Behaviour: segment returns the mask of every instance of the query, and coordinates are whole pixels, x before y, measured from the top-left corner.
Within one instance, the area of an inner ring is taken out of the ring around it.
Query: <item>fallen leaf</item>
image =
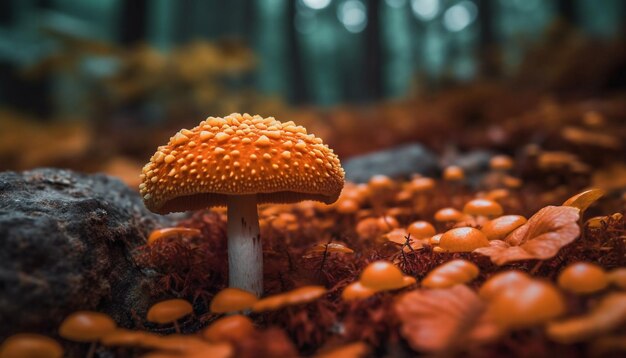
[[[493,240],[489,242],[490,246],[476,249],[474,252],[489,256],[493,263],[501,265],[514,261],[533,259],[548,259],[556,255],[561,248],[575,240],[581,231],[577,223],[579,216],[579,209],[567,206],[549,206],[540,210],[528,220],[529,221],[511,233],[503,240]]]
[[[565,206],[569,206],[577,208],[583,212],[592,204],[600,198],[605,194],[604,190],[598,189],[591,189],[582,192],[571,197],[565,201],[562,205]]]
[[[473,343],[482,343],[490,341],[498,337],[501,331],[495,323],[485,314],[487,306],[474,291],[464,285],[458,285],[453,287],[444,289],[414,290],[403,295],[394,303],[394,309],[401,323],[400,333],[414,350],[424,352],[444,352]]]
[[[567,344],[571,343],[584,341],[597,336],[605,334],[622,326],[626,323],[626,293],[613,293],[604,297],[594,309],[586,315],[569,319],[563,321],[550,323],[547,327],[546,331],[549,337],[558,342]]]

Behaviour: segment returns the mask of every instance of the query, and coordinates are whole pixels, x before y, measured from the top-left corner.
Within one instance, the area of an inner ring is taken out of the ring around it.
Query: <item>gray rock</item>
[[[38,169],[21,173],[11,172],[0,172],[0,339],[20,331],[55,333],[61,320],[73,311],[84,309],[93,309],[110,314],[121,326],[132,326],[132,311],[144,316],[149,303],[149,280],[133,262],[130,252],[138,246],[144,244],[147,235],[156,225],[168,225],[167,218],[152,214],[145,208],[139,195],[118,180],[104,175],[85,175],[66,170]]]
[[[412,174],[419,173],[427,176],[431,176],[437,173],[438,165],[436,156],[422,145],[415,143],[395,147],[388,149],[354,157],[346,161],[343,165],[346,172],[346,179],[353,182],[362,183],[367,182],[373,175],[382,174],[394,178],[409,178]]]

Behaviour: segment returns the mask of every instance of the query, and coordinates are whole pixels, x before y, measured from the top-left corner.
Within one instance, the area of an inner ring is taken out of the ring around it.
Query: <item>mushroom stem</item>
[[[91,342],[88,352],[86,356],[86,358],[92,358],[94,355],[95,354],[96,342],[94,341],[95,342]]]
[[[262,242],[261,244],[257,206],[257,197],[254,195],[230,195],[227,200],[228,212],[228,222],[227,226],[228,244],[229,276],[229,286],[242,289],[251,292],[260,297],[263,291],[263,269]]]

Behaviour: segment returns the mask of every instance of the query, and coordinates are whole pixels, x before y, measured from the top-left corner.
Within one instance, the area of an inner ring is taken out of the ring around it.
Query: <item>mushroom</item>
[[[160,240],[172,237],[189,237],[200,236],[202,235],[201,231],[197,229],[187,228],[171,227],[173,228],[165,228],[153,230],[150,234],[147,240],[147,244],[150,245]]]
[[[365,286],[359,281],[357,281],[352,283],[345,287],[342,293],[342,298],[347,301],[355,300],[360,299],[364,299],[373,295],[378,292],[376,290]]]
[[[518,215],[505,215],[491,220],[487,222],[482,226],[480,230],[484,233],[488,240],[502,240],[510,233],[527,222],[527,220],[525,217]]]
[[[489,165],[492,170],[503,171],[507,171],[513,168],[513,160],[510,156],[506,155],[497,155],[493,157],[489,160]]]
[[[436,234],[436,230],[431,223],[424,221],[416,221],[412,223],[407,227],[407,231],[413,239],[420,240],[427,239],[431,237]]]
[[[37,334],[23,333],[11,336],[6,339],[0,347],[0,357],[5,358],[61,358],[63,355],[63,349],[58,342],[48,337]]]
[[[605,289],[609,284],[607,275],[603,268],[595,264],[583,262],[578,262],[568,266],[562,271],[558,277],[558,283],[560,287],[568,291],[578,294],[589,294]]]
[[[367,298],[378,292],[391,290],[395,290],[407,287],[416,283],[415,278],[403,275],[401,271],[396,266],[389,262],[380,260],[371,263],[365,268],[360,277],[359,281],[354,282],[346,287],[342,293],[343,300],[351,300]]]
[[[531,277],[522,271],[510,270],[509,271],[501,272],[494,275],[484,282],[478,292],[480,297],[489,301],[501,293],[512,287],[516,287],[531,281]]]
[[[451,165],[451,166],[446,167],[443,172],[443,176],[444,180],[452,182],[457,182],[461,181],[465,179],[465,174],[464,170],[460,167],[455,165]]]
[[[422,286],[429,288],[447,288],[459,284],[464,284],[476,278],[479,273],[479,268],[474,264],[466,260],[456,259],[448,262],[435,268],[435,269],[428,273],[422,282]]]
[[[223,118],[210,117],[191,130],[184,129],[175,134],[166,145],[160,147],[143,169],[140,191],[147,208],[161,214],[198,209],[215,206],[228,206],[228,241],[229,285],[261,296],[263,289],[262,252],[257,205],[263,203],[293,203],[305,200],[314,200],[329,204],[336,202],[344,183],[344,172],[336,155],[319,138],[307,133],[306,129],[291,122],[282,123],[271,117],[265,118],[234,113]]]
[[[215,321],[209,326],[202,331],[202,337],[212,343],[227,342],[232,343],[236,343],[249,336],[255,332],[255,328],[251,320],[247,316],[241,315],[233,315],[229,316],[223,317]]]
[[[313,301],[325,294],[328,291],[322,286],[303,286],[290,291],[270,296],[257,301],[252,307],[253,312],[259,312],[279,309],[286,306],[302,304]]]
[[[508,287],[490,301],[489,312],[494,321],[502,327],[509,328],[523,328],[545,323],[559,316],[565,312],[565,303],[560,293],[552,284],[538,280],[531,279],[527,282],[523,281],[515,285]]]
[[[446,207],[438,210],[434,216],[435,221],[440,224],[439,227],[444,227],[449,228],[455,223],[460,221],[464,219],[464,214],[454,208],[450,207]]]
[[[477,217],[481,216],[488,217],[496,217],[502,214],[503,210],[501,205],[494,201],[486,199],[475,199],[466,203],[463,209],[463,213]]]
[[[156,303],[148,310],[147,317],[148,321],[161,324],[173,323],[177,333],[180,333],[180,328],[178,322],[179,319],[192,313],[194,309],[188,301],[181,299],[171,299]]]
[[[78,311],[67,317],[61,324],[59,328],[59,335],[66,339],[79,342],[91,342],[87,357],[91,358],[95,352],[96,344],[99,340],[116,329],[116,323],[107,315],[102,313],[89,311]]]
[[[444,250],[450,252],[470,252],[478,248],[489,246],[489,242],[486,236],[480,231],[474,228],[469,227],[453,228],[445,233],[441,236],[439,243],[439,247]]]
[[[247,310],[258,300],[257,296],[247,291],[235,288],[225,288],[216,294],[210,304],[210,311],[213,313],[224,313]]]

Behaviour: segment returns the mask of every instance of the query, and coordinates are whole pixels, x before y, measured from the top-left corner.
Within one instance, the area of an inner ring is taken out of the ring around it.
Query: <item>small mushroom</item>
[[[141,346],[141,342],[151,336],[151,333],[146,333],[148,332],[130,330],[121,328],[117,328],[117,329],[106,335],[102,337],[100,341],[102,345],[107,346],[128,347],[132,347]]]
[[[256,330],[251,320],[247,316],[241,315],[233,315],[229,316],[223,317],[213,322],[201,332],[202,337],[212,343],[227,342],[232,343],[236,343],[253,334]]]
[[[489,160],[489,165],[492,170],[505,171],[512,169],[513,165],[513,160],[510,156],[506,155],[497,155],[493,157]]]
[[[489,242],[486,236],[479,230],[469,227],[462,227],[460,228],[455,228],[448,231],[443,234],[439,242],[439,247],[444,250],[450,252],[470,252],[478,248],[489,246]]]
[[[452,165],[447,167],[446,167],[443,172],[443,176],[444,180],[448,181],[455,182],[461,181],[465,179],[465,174],[464,170],[460,167],[458,166]]]
[[[449,207],[447,208],[443,208],[437,211],[434,216],[435,220],[440,223],[444,223],[444,224],[457,222],[463,220],[464,216],[461,212],[453,208]]]
[[[566,267],[560,274],[558,278],[558,283],[560,287],[568,291],[578,294],[590,294],[602,290],[607,287],[609,283],[606,272],[599,266],[591,263],[581,262],[577,262]]]
[[[490,217],[495,217],[500,216],[503,212],[502,206],[496,202],[491,200],[485,199],[474,199],[465,204],[463,209],[463,213],[477,217],[479,216]]]
[[[479,270],[475,264],[465,260],[453,260],[437,267],[433,271],[429,272],[422,282],[422,286],[429,288],[447,288],[459,284],[464,284],[469,282],[478,276]]]
[[[235,288],[225,288],[216,294],[210,304],[210,311],[213,313],[224,313],[248,310],[259,299],[255,295],[247,291]]]
[[[517,287],[531,281],[531,277],[523,272],[515,270],[508,270],[510,271],[501,272],[494,275],[484,282],[478,292],[480,297],[486,300],[490,300],[512,287]]]
[[[431,237],[436,234],[436,231],[432,224],[426,221],[416,221],[412,223],[407,227],[407,231],[413,239],[418,240],[426,239]]]
[[[552,285],[546,282],[535,280],[530,281],[509,287],[504,291],[494,297],[491,301],[488,309],[490,314],[494,321],[504,328],[520,328],[529,327],[545,323],[559,316],[565,312],[565,303],[559,291]]]
[[[608,281],[615,286],[623,290],[626,290],[626,268],[622,267],[611,270],[611,271],[608,272],[607,277]]]
[[[494,240],[502,240],[510,233],[527,222],[527,220],[525,217],[518,215],[505,215],[491,220],[485,223],[480,229],[485,235],[489,241]]]
[[[171,299],[163,301],[154,304],[148,311],[147,316],[148,321],[160,324],[174,323],[173,324],[177,333],[180,333],[180,328],[178,322],[178,320],[192,313],[193,309],[192,305],[187,301],[182,299]]]
[[[59,328],[59,335],[64,338],[72,341],[81,342],[90,342],[91,344],[86,358],[93,357],[96,347],[97,342],[105,336],[116,329],[116,323],[107,315],[102,313],[89,311],[79,311],[71,314],[62,322]]]
[[[153,230],[150,234],[147,241],[148,245],[154,244],[156,241],[172,237],[194,237],[203,235],[199,229],[172,227],[174,228],[165,228]]]
[[[376,261],[371,263],[365,268],[360,277],[360,281],[364,286],[376,290],[393,290],[404,287],[405,283],[402,272],[396,266],[389,262],[385,261]]]
[[[337,200],[344,184],[344,173],[336,154],[317,137],[307,134],[306,129],[291,122],[282,123],[272,118],[234,113],[224,118],[210,117],[191,130],[183,129],[171,137],[168,144],[160,147],[144,167],[141,176],[140,192],[148,209],[161,214],[199,209],[215,206],[228,206],[227,236],[228,240],[229,286],[245,290],[260,296],[263,291],[262,249],[257,205],[264,203],[294,203],[304,200],[314,200],[329,204]]]
[[[319,286],[303,286],[290,291],[266,297],[259,300],[252,307],[252,311],[257,312],[276,310],[286,306],[302,304],[316,300],[327,292],[326,288]]]
[[[0,347],[0,358],[61,358],[63,355],[63,349],[59,343],[53,339],[39,334],[24,333],[11,336],[4,341]]]
[[[345,287],[342,293],[342,298],[347,301],[363,299],[367,298],[377,293],[378,291],[374,289],[365,286],[359,281],[357,281],[352,283]]]

